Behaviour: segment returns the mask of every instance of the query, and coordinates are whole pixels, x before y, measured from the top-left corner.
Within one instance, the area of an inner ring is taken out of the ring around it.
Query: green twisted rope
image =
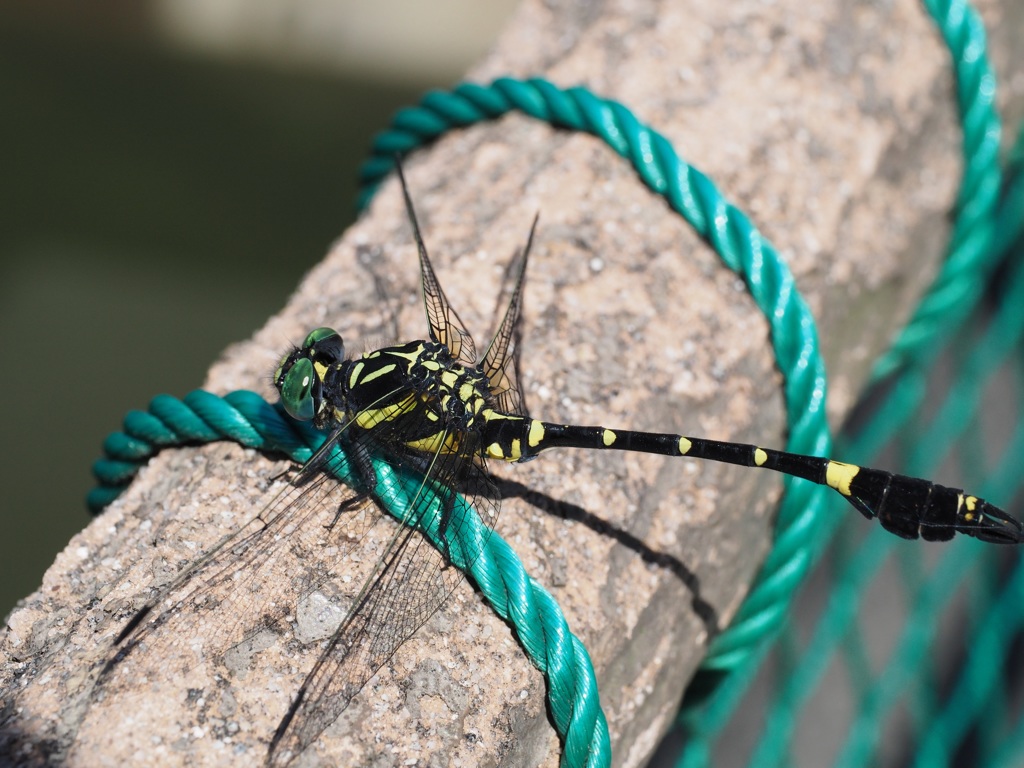
[[[563,745],[562,766],[608,766],[611,754],[607,724],[600,706],[592,664],[583,644],[572,633],[554,598],[529,576],[512,548],[496,533],[487,528],[468,504],[457,505],[458,525],[438,526],[439,515],[431,515],[418,527],[438,549],[450,553],[454,565],[468,574],[498,616],[512,624],[531,661],[548,678],[548,704]],[[181,400],[163,394],[153,399],[148,412],[132,411],[125,418],[123,432],[110,435],[103,446],[107,457],[96,462],[92,470],[101,484],[86,500],[95,513],[115,498],[147,460],[165,447],[230,440],[247,447],[285,455],[297,462],[306,462],[323,443],[328,435],[290,418],[255,393],[241,390],[222,397],[197,389]],[[407,482],[384,461],[373,461],[380,485],[390,490],[385,509],[401,521],[408,506]],[[342,475],[340,480],[352,482],[353,478]]]
[[[942,268],[912,317],[888,350],[876,363],[872,375],[875,381],[902,367],[960,324],[975,305],[996,262],[994,251],[988,247],[993,233],[993,214],[998,200],[1001,174],[999,160],[1001,123],[995,108],[996,80],[988,59],[985,29],[979,16],[966,0],[924,0],[924,5],[936,24],[951,53],[962,129],[962,153],[965,160],[957,202],[957,216]]]

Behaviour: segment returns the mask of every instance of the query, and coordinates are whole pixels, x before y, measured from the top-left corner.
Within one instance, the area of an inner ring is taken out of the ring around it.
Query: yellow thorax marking
[[[513,438],[510,443],[507,454],[503,445],[496,441],[488,445],[484,450],[485,457],[509,461],[517,461],[522,457],[521,442],[520,438]]]
[[[370,382],[379,377],[389,374],[397,368],[397,364],[393,363],[381,366],[367,374],[359,382],[364,384]]]
[[[411,352],[400,352],[396,350],[386,350],[386,354],[396,357],[407,360],[412,363],[417,361],[422,354],[423,350],[423,346],[419,345],[416,349]],[[381,352],[377,351],[364,356],[368,358],[372,356],[379,356]]]
[[[602,433],[602,441],[604,446],[607,447],[611,446],[615,441],[617,436],[613,431],[608,429],[604,429]]]
[[[457,433],[445,430],[441,430],[425,437],[405,443],[408,447],[433,453],[457,454],[459,450],[459,442]]]
[[[485,421],[506,420],[523,420],[520,416],[502,413],[491,408],[487,408],[483,410],[482,415]]]
[[[678,450],[680,455],[684,455],[688,454],[692,447],[692,442],[685,437],[680,437],[678,443]]]
[[[845,496],[851,496],[851,483],[860,470],[859,466],[836,461],[829,461],[826,467],[826,484]]]
[[[454,389],[458,381],[458,375],[456,372],[449,370],[441,371],[440,377],[442,384],[443,384],[450,389]]]
[[[414,395],[410,394],[398,402],[378,408],[370,408],[362,410],[355,415],[355,421],[357,425],[365,429],[371,429],[380,424],[394,419],[401,415],[412,411],[416,406],[416,400]]]
[[[755,465],[759,467],[764,465],[768,459],[767,453],[763,449],[759,448],[755,448],[754,453],[754,459]]]
[[[348,385],[350,389],[355,387],[358,381],[365,364],[361,361],[357,361],[352,367]]]

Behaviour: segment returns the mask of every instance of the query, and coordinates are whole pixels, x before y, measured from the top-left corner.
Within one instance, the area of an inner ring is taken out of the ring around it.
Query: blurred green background
[[[0,171],[0,341],[4,363],[0,386],[3,441],[0,465],[0,616],[36,588],[56,553],[89,521],[83,502],[102,440],[131,408],[142,408],[160,391],[180,396],[202,383],[206,369],[226,345],[247,337],[282,305],[296,284],[354,217],[355,174],[372,137],[399,107],[413,102],[426,87],[451,84],[484,53],[515,3],[477,4],[467,0],[428,4],[430,17],[396,13],[391,0],[308,4],[320,15],[303,19],[303,4],[272,0],[241,4],[227,0],[64,2],[9,2],[0,5],[0,139],[3,149]],[[374,15],[404,19],[399,27]]]

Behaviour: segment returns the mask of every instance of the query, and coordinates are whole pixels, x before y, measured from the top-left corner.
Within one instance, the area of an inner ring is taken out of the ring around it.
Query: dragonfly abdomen
[[[486,456],[510,461],[525,461],[550,448],[614,449],[703,459],[743,466],[768,469],[830,487],[840,494],[869,519],[877,518],[885,529],[903,538],[945,541],[960,532],[994,543],[1015,543],[1024,540],[1021,524],[998,508],[975,496],[928,481],[824,458],[762,448],[754,445],[710,440],[673,434],[613,430],[604,427],[555,424],[521,417],[486,412]]]

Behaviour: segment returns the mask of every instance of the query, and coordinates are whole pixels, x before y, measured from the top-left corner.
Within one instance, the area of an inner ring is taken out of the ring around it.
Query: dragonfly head
[[[328,372],[345,360],[344,344],[341,336],[331,328],[319,328],[309,333],[301,346],[294,349],[283,358],[274,375],[274,383],[279,392],[283,406],[289,415],[299,421],[311,421],[320,415],[324,405],[324,380]]]

